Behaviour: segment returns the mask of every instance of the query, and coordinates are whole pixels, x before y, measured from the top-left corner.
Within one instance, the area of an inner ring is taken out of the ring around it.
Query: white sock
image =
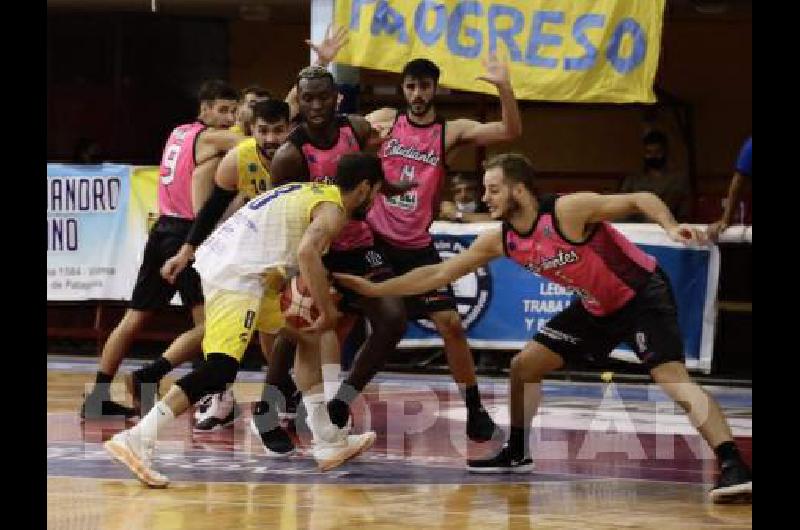
[[[340,364],[335,364],[323,364],[321,368],[322,373],[324,393],[325,401],[329,401],[334,398],[339,388],[339,375],[341,371]]]
[[[303,400],[307,413],[307,423],[311,431],[314,443],[329,443],[334,441],[339,430],[331,421],[328,414],[324,394],[320,393],[311,394],[303,393]]]
[[[171,409],[162,401],[158,401],[153,407],[140,421],[137,425],[130,429],[130,435],[141,440],[155,441],[159,430],[163,429],[175,417]]]

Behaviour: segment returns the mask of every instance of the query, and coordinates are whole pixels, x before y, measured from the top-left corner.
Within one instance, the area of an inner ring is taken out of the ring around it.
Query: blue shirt
[[[752,137],[749,137],[742,147],[737,160],[736,167],[736,171],[743,175],[750,177],[752,176]]]

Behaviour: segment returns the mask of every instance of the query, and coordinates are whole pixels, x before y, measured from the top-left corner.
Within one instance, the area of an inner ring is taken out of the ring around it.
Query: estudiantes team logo
[[[465,330],[469,330],[480,318],[488,308],[492,292],[492,280],[488,265],[466,275],[452,283],[457,309],[462,321]],[[438,235],[434,240],[434,245],[442,260],[446,260],[468,248],[469,243],[465,243],[457,236]],[[418,325],[427,330],[436,331],[433,322],[426,318],[414,320]],[[442,294],[446,294],[446,287],[437,291]]]

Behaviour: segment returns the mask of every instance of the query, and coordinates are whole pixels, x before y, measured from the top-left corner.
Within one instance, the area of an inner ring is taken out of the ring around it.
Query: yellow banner
[[[509,62],[512,82],[517,99],[581,102],[608,102],[613,103],[654,102],[653,82],[658,64],[665,0],[336,0],[335,24],[349,28],[349,43],[338,53],[337,62],[399,73],[409,60],[422,57],[434,61],[442,71],[440,84],[457,89],[495,94],[497,89],[485,82],[476,80],[484,71],[481,60],[493,52]]]
[[[157,192],[159,176],[159,166],[133,166],[131,173],[131,181],[128,222],[132,232],[136,233],[145,240],[149,232],[158,218]]]

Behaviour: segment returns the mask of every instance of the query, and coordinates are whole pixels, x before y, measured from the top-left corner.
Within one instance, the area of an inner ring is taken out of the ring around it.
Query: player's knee
[[[188,397],[190,404],[194,404],[207,394],[221,392],[234,382],[238,371],[239,363],[236,359],[221,353],[210,353],[201,367],[180,379],[176,383]]]
[[[438,313],[435,319],[435,323],[440,334],[445,338],[458,338],[465,335],[461,319],[456,311],[445,311],[447,312]]]
[[[405,333],[407,326],[407,316],[404,304],[401,299],[391,299],[383,301],[376,312],[370,314],[369,318],[373,333],[378,333],[389,338],[399,340]]]
[[[684,363],[681,361],[667,361],[652,368],[650,372],[653,379],[656,383],[661,384],[688,383],[692,382]]]
[[[126,312],[123,318],[119,323],[116,330],[121,333],[130,335],[138,333],[145,325],[149,315],[145,311],[133,310],[131,309]]]
[[[541,380],[546,374],[555,369],[561,364],[557,358],[550,358],[551,356],[535,349],[526,348],[515,355],[512,359],[510,365],[511,378],[522,379],[532,382]]]

